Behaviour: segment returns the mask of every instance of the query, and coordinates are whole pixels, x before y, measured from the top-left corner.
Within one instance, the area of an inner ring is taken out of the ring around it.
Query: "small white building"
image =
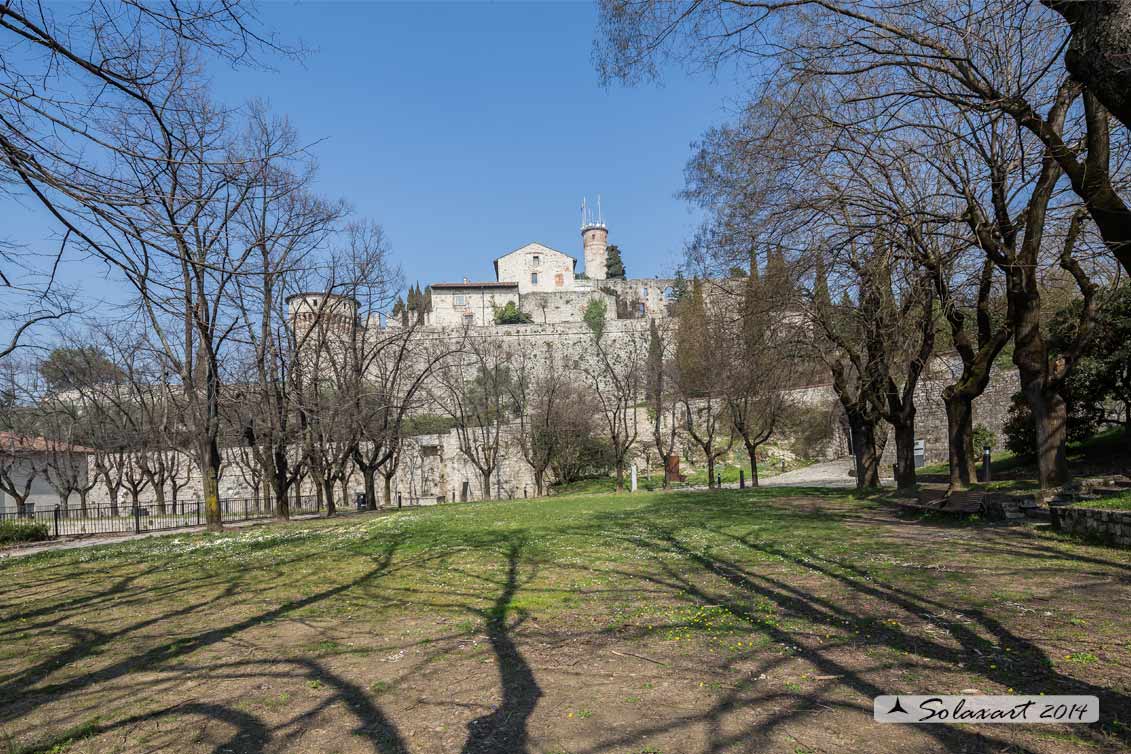
[[[28,437],[0,431],[0,514],[6,517],[14,515],[29,515],[36,510],[50,510],[60,503],[60,497],[52,480],[58,482],[67,477],[71,478],[74,486],[86,486],[88,477],[87,460],[89,449],[57,442],[41,437]],[[78,492],[71,494],[72,501],[78,501]]]
[[[465,282],[459,283],[435,283],[431,284],[431,311],[428,316],[428,324],[437,327],[456,327],[490,325],[494,324],[495,310],[511,302],[517,306],[519,299],[519,286],[517,282]]]

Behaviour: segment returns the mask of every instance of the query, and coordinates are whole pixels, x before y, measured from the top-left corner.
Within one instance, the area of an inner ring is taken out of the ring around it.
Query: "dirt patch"
[[[1016,529],[944,526],[903,521],[886,510],[832,498],[758,500],[735,496],[740,522],[718,518],[681,527],[648,524],[667,509],[631,518],[619,531],[603,525],[624,558],[587,558],[509,533],[383,558],[377,541],[359,537],[325,550],[263,549],[256,580],[221,569],[177,572],[176,565],[125,556],[89,565],[61,559],[32,562],[0,591],[3,614],[0,683],[3,729],[15,751],[96,752],[716,752],[1114,752],[1127,750],[1131,660],[1126,632],[1131,566],[1121,554]],[[871,723],[871,697],[881,693],[955,693],[973,687],[987,693],[1089,693],[1101,696],[1101,723],[1093,726],[887,726]]]

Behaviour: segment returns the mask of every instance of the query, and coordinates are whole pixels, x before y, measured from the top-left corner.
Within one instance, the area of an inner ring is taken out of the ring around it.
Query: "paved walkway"
[[[759,481],[760,487],[825,487],[850,489],[856,486],[855,477],[848,474],[854,467],[853,459],[849,457],[811,465],[800,469],[771,476],[762,476]],[[700,490],[709,489],[704,484],[680,488],[675,491]],[[893,478],[881,478],[881,485],[886,487],[895,485]],[[738,489],[738,482],[722,483],[724,489]]]
[[[815,464],[796,470],[761,479],[761,485],[766,487],[785,486],[791,487],[802,486],[813,486],[847,488],[854,488],[856,483],[855,477],[848,474],[853,469],[853,460],[851,456],[827,462]]]

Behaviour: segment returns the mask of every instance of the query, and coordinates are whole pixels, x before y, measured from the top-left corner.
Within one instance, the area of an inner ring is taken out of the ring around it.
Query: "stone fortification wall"
[[[583,322],[584,314],[591,301],[597,300],[605,302],[608,312],[615,313],[616,303],[615,297],[601,291],[586,289],[578,289],[573,291],[551,292],[536,292],[526,293],[521,296],[520,305],[521,309],[532,317],[536,324],[554,324],[566,322]]]
[[[403,504],[431,504],[444,501],[485,499],[482,476],[472,462],[460,449],[459,437],[454,430],[443,434],[423,435],[405,438],[401,458],[392,486],[392,499],[385,504],[395,505],[399,495]],[[492,477],[490,497],[516,498],[536,495],[533,473],[519,451],[514,428],[504,428],[502,439],[502,459],[496,474]],[[224,499],[266,497],[266,486],[261,481],[257,489],[252,459],[246,449],[229,448],[222,451],[223,460],[220,482],[220,497]],[[202,496],[202,481],[198,466],[186,456],[177,479],[182,485],[178,498],[178,502],[199,501]],[[342,500],[342,485],[336,485],[335,496],[337,506],[352,505],[355,495],[364,492],[364,478],[354,469],[344,484],[349,499]],[[88,502],[92,507],[110,504],[109,489],[101,479],[89,493]],[[155,492],[147,487],[138,497],[142,507],[156,504]],[[317,494],[309,477],[292,493],[305,496]],[[127,506],[133,501],[126,489],[121,489],[119,505]],[[377,488],[379,497],[383,494],[383,477],[378,473]],[[171,485],[166,485],[166,501],[172,501]],[[296,456],[301,450],[296,445],[290,452]]]
[[[958,368],[952,359],[941,357],[933,362],[929,379],[920,380],[915,392],[916,416],[916,438],[924,440],[925,461],[929,464],[944,462],[948,459],[948,433],[945,406],[941,396],[943,389],[954,381],[953,370]],[[982,424],[996,436],[1000,448],[1012,396],[1020,389],[1016,370],[1006,367],[995,367],[985,393],[973,402],[974,425]],[[788,392],[790,397],[800,405],[837,407],[839,403],[831,384],[801,387]],[[886,464],[894,463],[894,441],[890,441],[890,431],[889,440],[885,446],[882,462]],[[847,442],[842,433],[836,442],[847,449]]]
[[[612,291],[615,296],[624,302],[630,317],[634,318],[643,317],[665,318],[671,316],[672,289],[675,280],[660,278],[640,278],[624,280],[605,279],[591,282],[601,290]],[[610,307],[610,312],[616,311]]]

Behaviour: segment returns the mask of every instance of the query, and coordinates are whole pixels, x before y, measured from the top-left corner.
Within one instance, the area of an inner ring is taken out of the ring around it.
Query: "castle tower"
[[[607,238],[608,232],[601,213],[599,196],[597,212],[593,217],[584,199],[582,205],[582,221],[581,232],[583,243],[585,270],[586,276],[592,280],[606,280],[607,268]]]
[[[317,327],[323,334],[338,337],[348,337],[358,325],[359,304],[353,297],[321,292],[303,292],[288,296],[285,301],[293,330],[298,337],[304,337],[313,328]]]

